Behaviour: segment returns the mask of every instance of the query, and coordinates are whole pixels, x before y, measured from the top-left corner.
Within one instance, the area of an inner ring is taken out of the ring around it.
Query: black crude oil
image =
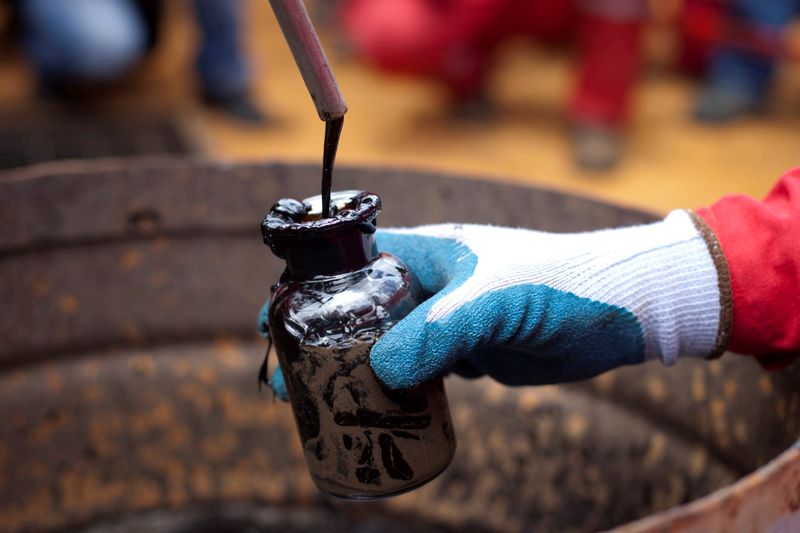
[[[322,180],[321,188],[322,204],[322,218],[329,218],[331,214],[330,210],[333,170],[344,119],[344,117],[325,122],[325,133],[323,151]]]

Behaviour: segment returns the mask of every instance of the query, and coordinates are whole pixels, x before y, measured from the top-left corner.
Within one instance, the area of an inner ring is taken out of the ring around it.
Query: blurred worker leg
[[[683,71],[693,75],[700,75],[705,73],[714,49],[723,36],[725,8],[725,0],[684,0],[678,22],[678,30],[680,42],[678,65]]]
[[[249,94],[250,76],[240,44],[242,5],[241,0],[194,0],[194,5],[202,36],[202,41],[197,60],[197,66],[202,85],[203,96],[205,103],[243,121],[256,124],[265,122],[265,115],[252,101]]]
[[[26,0],[19,3],[23,27],[24,46],[43,85],[56,90],[112,81],[127,73],[142,55],[149,39],[144,21],[135,6],[128,0]]]
[[[726,19],[725,39],[715,51],[710,62],[707,83],[698,96],[695,107],[695,116],[700,120],[718,122],[731,120],[758,109],[763,105],[772,80],[778,55],[781,49],[785,30],[796,10],[797,0],[732,0]]]
[[[571,106],[571,114],[575,127],[575,147],[578,162],[588,169],[604,169],[613,166],[620,156],[621,132],[638,68],[641,29],[647,12],[648,0],[455,0],[445,2],[430,0],[349,0],[343,9],[345,26],[357,52],[372,62],[388,70],[429,75],[446,83],[455,102],[462,107],[483,97],[486,74],[498,43],[516,34],[557,42],[570,34],[578,17],[578,37],[581,56],[578,87]]]
[[[580,61],[577,88],[571,104],[571,117],[574,129],[574,147],[576,160],[579,165],[590,170],[603,170],[612,167],[618,160],[621,153],[622,139],[621,135],[638,69],[640,54],[640,39],[643,22],[647,12],[647,0],[584,0],[580,5],[582,12],[578,35]]]

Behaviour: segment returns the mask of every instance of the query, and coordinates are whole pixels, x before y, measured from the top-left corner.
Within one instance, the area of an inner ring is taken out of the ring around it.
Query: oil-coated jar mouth
[[[262,236],[264,241],[278,257],[285,257],[285,243],[304,240],[329,238],[348,228],[356,228],[367,235],[375,232],[376,220],[381,208],[380,198],[376,194],[363,191],[350,190],[333,192],[331,196],[331,217],[322,218],[322,195],[311,196],[302,201],[291,199],[281,199],[271,208],[261,225]]]

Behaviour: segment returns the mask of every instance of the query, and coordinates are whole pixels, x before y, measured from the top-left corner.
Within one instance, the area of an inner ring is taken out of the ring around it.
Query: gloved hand
[[[585,379],[619,366],[657,358],[670,365],[680,356],[709,357],[722,353],[730,327],[730,293],[724,259],[715,238],[700,217],[684,211],[674,211],[662,223],[577,234],[554,234],[499,227],[449,224],[379,231],[378,248],[400,257],[418,277],[429,298],[385,334],[371,350],[371,364],[376,375],[390,388],[409,388],[451,369],[472,375],[484,373],[505,384],[524,385],[564,382]]]
[[[499,227],[449,224],[377,231],[378,248],[402,259],[417,276],[429,298],[386,333],[371,350],[371,366],[378,377],[390,388],[410,388],[451,369],[468,376],[487,374],[501,382],[514,385],[555,383],[588,378],[619,366],[657,358],[670,365],[680,356],[710,357],[722,352],[730,329],[730,293],[725,262],[715,238],[699,217],[684,211],[674,211],[662,223],[576,234],[555,234]],[[270,382],[278,395],[285,394],[279,371]]]

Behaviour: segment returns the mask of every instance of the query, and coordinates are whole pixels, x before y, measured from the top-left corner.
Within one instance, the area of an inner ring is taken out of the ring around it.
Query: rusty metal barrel
[[[654,363],[617,370],[586,382],[560,386],[508,388],[487,380],[446,379],[459,445],[453,464],[441,477],[421,490],[380,502],[352,503],[333,500],[316,491],[307,474],[289,408],[257,388],[257,373],[266,345],[255,333],[255,316],[281,266],[261,243],[258,222],[276,198],[309,196],[319,188],[319,167],[276,163],[241,165],[163,159],[43,164],[0,176],[0,440],[0,531],[80,530],[98,532],[268,531],[588,531],[619,527],[624,531],[748,531],[800,524],[800,451],[797,447],[800,400],[797,370],[766,373],[750,358],[728,354],[713,362],[683,361],[671,369]],[[382,226],[449,221],[488,223],[566,232],[643,223],[654,215],[541,188],[415,171],[344,166],[337,171],[337,188],[373,190],[385,200]]]

